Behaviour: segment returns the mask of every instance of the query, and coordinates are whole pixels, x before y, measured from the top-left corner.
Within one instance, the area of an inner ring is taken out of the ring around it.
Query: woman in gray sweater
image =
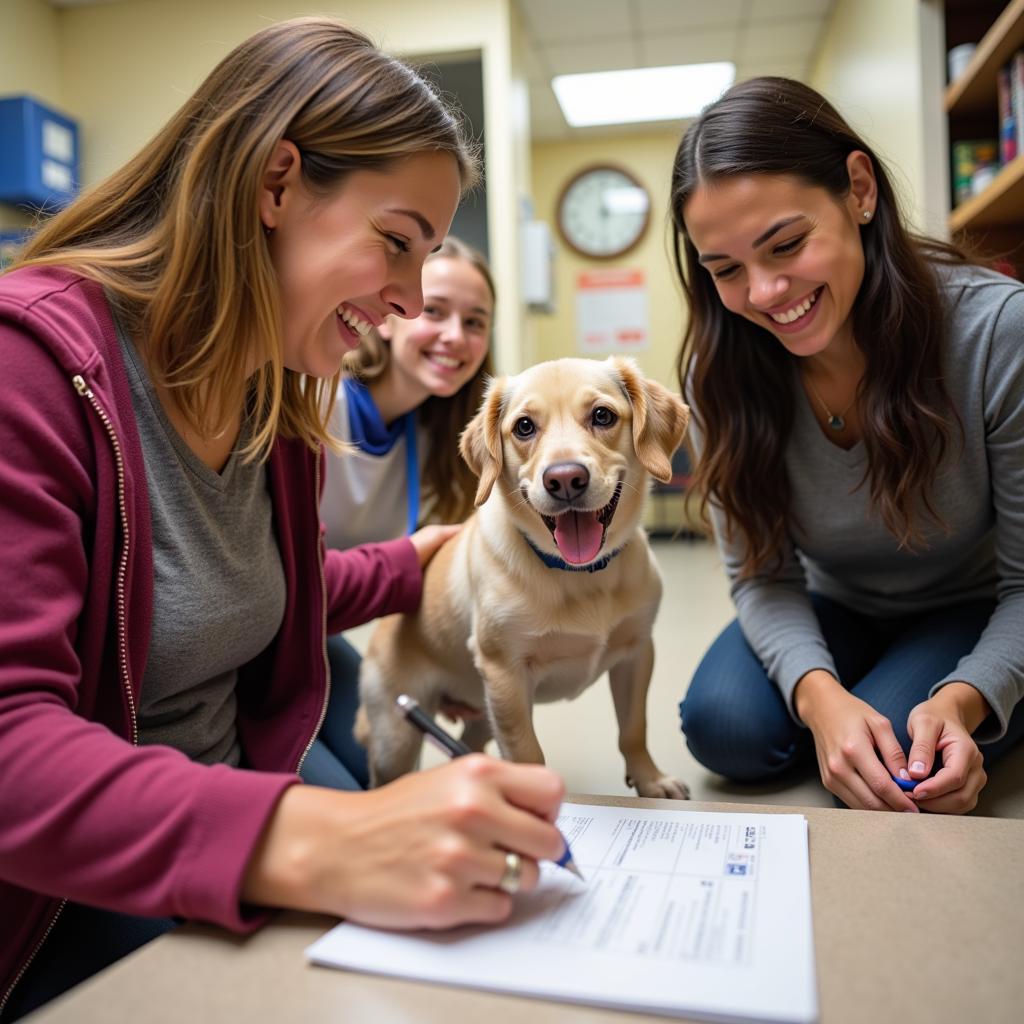
[[[707,768],[737,780],[765,780],[815,753],[825,787],[854,808],[962,813],[975,807],[989,766],[1024,733],[1024,286],[975,264],[953,247],[911,235],[901,221],[892,187],[882,163],[820,94],[793,80],[761,77],[733,87],[687,130],[676,155],[672,191],[677,268],[691,317],[679,362],[680,381],[693,407],[696,474],[721,548],[738,616],[707,651],[680,708],[689,749]]]

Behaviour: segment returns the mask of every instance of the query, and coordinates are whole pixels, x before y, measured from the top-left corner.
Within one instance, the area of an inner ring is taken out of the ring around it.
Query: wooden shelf
[[[1024,225],[1024,153],[1001,169],[994,181],[981,193],[964,202],[953,210],[949,218],[949,227],[952,232],[1012,224]]]
[[[947,114],[959,115],[986,112],[996,105],[996,81],[998,70],[1006,64],[1017,50],[1024,47],[1024,0],[1011,0],[995,22],[979,43],[970,63],[962,75],[949,84],[945,92],[944,103]]]
[[[947,87],[943,103],[952,125],[957,125],[962,138],[975,137],[976,126],[990,120],[994,128],[998,121],[997,79],[999,72],[1024,45],[1024,0],[1010,0],[980,40],[971,61],[962,75]],[[948,221],[951,234],[966,232],[979,252],[986,248],[1020,252],[1019,238],[1024,237],[1024,154],[1019,154],[1013,161],[1001,168],[993,181],[982,193],[967,200],[951,211]]]

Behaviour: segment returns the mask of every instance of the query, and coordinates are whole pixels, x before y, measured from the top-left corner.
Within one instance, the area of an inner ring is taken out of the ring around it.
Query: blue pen
[[[467,755],[473,752],[467,746],[440,727],[430,716],[426,714],[415,700],[408,695],[402,694],[396,698],[396,703],[405,718],[447,756],[453,758]],[[561,857],[555,861],[557,866],[565,868],[582,880],[583,876],[575,862],[568,844],[563,837],[564,851]]]
[[[904,779],[895,775],[892,777],[895,783],[904,791],[912,791],[918,784],[922,780]]]

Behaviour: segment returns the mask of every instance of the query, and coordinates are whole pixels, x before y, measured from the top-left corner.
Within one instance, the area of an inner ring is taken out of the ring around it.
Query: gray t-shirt
[[[283,618],[286,596],[283,568],[274,532],[265,464],[244,461],[236,450],[217,474],[192,452],[167,418],[136,350],[119,326],[118,333],[125,359],[143,452],[151,512],[154,568],[153,618],[149,650],[137,711],[139,744],[166,744],[201,762],[239,765],[242,759],[236,731],[236,670],[261,652],[274,639]]]
[[[939,268],[940,286],[948,311],[948,329],[942,360],[946,387],[964,426],[963,447],[954,424],[950,446],[937,474],[931,502],[950,532],[930,529],[927,550],[903,551],[870,506],[867,484],[858,487],[867,466],[863,442],[846,451],[825,438],[795,377],[796,412],[785,458],[796,522],[790,524],[782,574],[738,580],[741,546],[725,544],[721,513],[711,510],[742,631],[795,714],[791,701],[797,681],[812,668],[837,672],[806,594],[809,589],[871,616],[898,616],[983,597],[998,597],[998,605],[976,646],[931,692],[952,681],[968,681],[986,697],[998,722],[975,736],[986,743],[1002,736],[1014,705],[1024,697],[1024,286],[1003,275],[976,267]]]

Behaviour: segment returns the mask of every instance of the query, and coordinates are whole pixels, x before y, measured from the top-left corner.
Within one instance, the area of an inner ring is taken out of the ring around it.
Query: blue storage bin
[[[79,183],[79,160],[78,129],[75,121],[28,96],[0,97],[0,202],[53,209],[67,205],[77,194]]]

